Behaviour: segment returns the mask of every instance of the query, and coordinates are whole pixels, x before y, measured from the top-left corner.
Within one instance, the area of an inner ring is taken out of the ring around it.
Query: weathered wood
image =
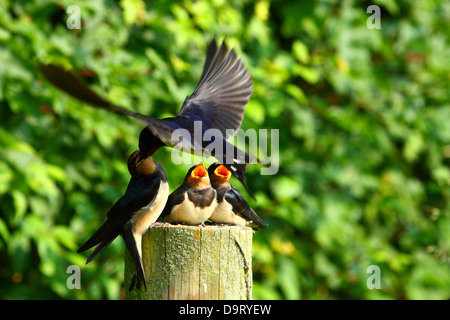
[[[143,289],[128,291],[135,269],[135,262],[127,251],[125,259],[125,296],[127,300],[140,299],[148,300],[205,299],[251,299],[252,277],[251,265],[252,261],[252,243],[253,229],[246,227],[222,226],[208,226],[204,227],[176,225],[154,227],[145,234],[142,241],[144,270],[147,281],[147,290]]]

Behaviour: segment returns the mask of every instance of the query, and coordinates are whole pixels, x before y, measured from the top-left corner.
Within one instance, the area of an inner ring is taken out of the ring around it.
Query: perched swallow
[[[248,154],[226,141],[232,135],[240,128],[247,104],[253,91],[253,85],[248,72],[240,59],[238,59],[233,49],[228,50],[224,41],[219,49],[214,39],[207,49],[207,55],[200,81],[192,94],[186,98],[182,107],[177,116],[162,119],[158,119],[140,114],[116,105],[107,101],[90,89],[71,73],[63,68],[53,65],[40,64],[39,67],[44,75],[53,85],[85,103],[120,114],[135,117],[145,122],[147,126],[141,131],[139,139],[139,148],[143,154],[152,155],[155,151],[164,146],[174,147],[181,141],[172,136],[175,129],[186,129],[190,136],[185,137],[183,148],[193,153],[196,149],[205,149],[213,141],[194,141],[194,121],[202,121],[202,133],[209,129],[218,129],[222,135],[218,143],[222,145],[222,153],[218,150],[209,150],[211,154],[229,169],[242,183],[253,198],[253,194],[245,183],[246,163],[262,162],[256,157]],[[226,157],[227,150],[233,151],[233,157]],[[233,163],[226,163],[227,159],[233,159]],[[231,129],[232,134],[226,130]]]
[[[191,225],[200,225],[209,218],[216,207],[217,207],[216,192],[211,185],[207,170],[202,163],[198,165],[190,168],[184,180],[183,184],[172,193],[169,196],[166,206],[162,212],[161,217],[165,222],[174,223],[179,223]]]
[[[139,288],[142,282],[146,288],[144,272],[142,261],[142,246],[141,244],[142,236],[151,225],[157,220],[164,208],[168,199],[169,191],[167,179],[164,171],[160,164],[153,160],[151,156],[142,157],[142,153],[138,150],[131,155],[128,161],[128,169],[131,175],[131,178],[125,193],[113,206],[107,213],[107,218],[95,233],[82,245],[78,251],[79,253],[98,245],[85,262],[88,263],[93,259],[115,239],[121,233],[127,248],[132,255],[136,263],[136,274],[130,287],[130,291],[134,285],[134,281],[137,276],[137,288]]]
[[[209,174],[212,186],[216,190],[218,205],[208,220],[218,224],[226,224],[240,226],[249,226],[256,229],[264,228],[268,226],[252,209],[236,188],[233,187],[230,183],[231,172],[224,166],[218,163],[213,163],[208,169]]]

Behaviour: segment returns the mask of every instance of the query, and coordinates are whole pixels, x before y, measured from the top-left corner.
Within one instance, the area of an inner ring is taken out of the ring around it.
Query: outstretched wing
[[[78,77],[61,67],[50,64],[39,64],[39,68],[49,82],[58,88],[75,98],[88,104],[120,114],[135,117],[145,122],[154,135],[170,146],[175,143],[171,140],[171,134],[174,129],[185,127],[183,122],[202,121],[203,130],[214,128],[219,129],[226,140],[231,134],[226,132],[226,129],[236,130],[240,128],[246,107],[252,93],[252,84],[249,74],[241,60],[237,58],[233,49],[229,50],[224,42],[218,50],[215,40],[209,46],[206,60],[200,81],[192,94],[187,97],[177,117],[169,118],[164,121],[140,114],[114,104],[106,100],[82,83]]]
[[[148,125],[142,132],[146,134],[150,133],[159,139],[165,144],[173,147],[181,141],[187,144],[182,146],[184,150],[193,150],[197,148],[193,143],[189,143],[188,137],[193,134],[193,122],[202,120],[202,130],[213,128],[217,129],[222,133],[224,140],[224,146],[223,151],[232,149],[234,163],[226,165],[243,184],[253,197],[252,193],[244,181],[246,168],[245,163],[262,162],[257,158],[231,145],[226,140],[235,131],[240,128],[244,114],[245,107],[249,100],[252,93],[252,83],[248,72],[240,59],[236,57],[234,50],[228,50],[224,42],[218,50],[215,40],[209,46],[206,60],[200,81],[192,94],[187,97],[179,113],[176,117],[161,119],[152,118],[116,105],[104,99],[90,89],[69,71],[57,66],[40,64],[39,67],[46,78],[55,86],[75,98],[91,105],[117,113],[138,118]],[[177,129],[187,129],[188,132],[178,131],[187,136],[175,141],[172,132]],[[225,154],[213,154],[220,162],[225,163]],[[229,128],[233,132],[226,132]]]
[[[183,116],[194,121],[202,120],[204,129],[214,128],[219,129],[226,139],[231,135],[225,129],[231,129],[234,131],[240,128],[244,115],[246,103],[248,103],[253,91],[253,84],[250,79],[250,75],[240,59],[238,59],[233,49],[229,50],[224,41],[219,50],[214,39],[209,46],[205,63],[201,78],[196,88],[192,94],[187,97],[177,117]]]

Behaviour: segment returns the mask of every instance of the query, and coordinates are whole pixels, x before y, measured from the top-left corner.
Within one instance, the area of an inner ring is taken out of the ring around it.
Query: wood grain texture
[[[147,290],[143,289],[128,291],[135,269],[134,261],[127,250],[125,258],[125,296],[127,300],[142,299],[146,300],[211,299],[251,299],[252,277],[252,242],[253,230],[248,227],[222,226],[209,226],[205,227],[176,225],[154,227],[145,234],[142,242],[144,270],[147,281]]]

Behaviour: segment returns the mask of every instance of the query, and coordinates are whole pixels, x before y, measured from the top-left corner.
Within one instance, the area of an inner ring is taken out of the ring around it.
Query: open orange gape
[[[214,171],[210,178],[212,182],[216,185],[219,185],[228,184],[230,180],[231,176],[231,171],[223,165],[219,165]]]
[[[231,175],[231,171],[227,169],[224,165],[221,165],[217,167],[214,172],[216,176],[223,178],[229,178]]]
[[[191,186],[194,186],[198,188],[204,188],[210,186],[210,181],[207,170],[203,164],[204,163],[200,163],[193,169],[187,181]]]
[[[191,173],[191,177],[194,178],[201,178],[208,177],[208,173],[203,163],[201,163],[197,165]]]

